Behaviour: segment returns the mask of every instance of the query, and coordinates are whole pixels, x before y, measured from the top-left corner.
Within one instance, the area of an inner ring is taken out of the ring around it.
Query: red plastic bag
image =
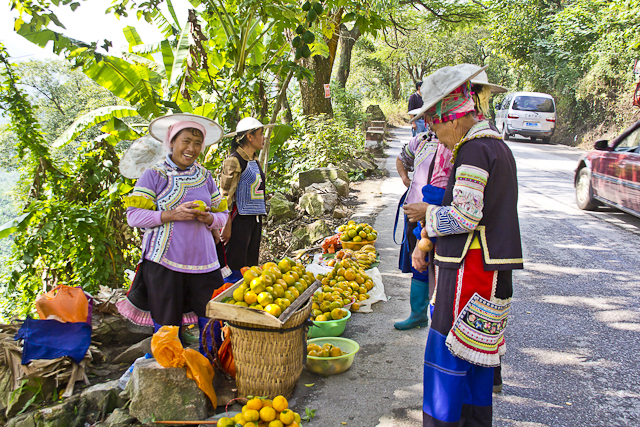
[[[152,354],[158,363],[164,367],[187,367],[187,377],[196,381],[199,388],[209,397],[215,409],[217,406],[217,397],[212,384],[214,375],[214,370],[207,358],[198,352],[192,349],[184,349],[178,337],[179,326],[163,326],[153,335],[151,345]]]
[[[50,291],[41,295],[36,298],[36,309],[38,314],[41,319],[46,319],[53,315],[63,322],[86,322],[88,317],[88,301],[86,296],[81,288],[72,287],[64,285],[60,285]]]

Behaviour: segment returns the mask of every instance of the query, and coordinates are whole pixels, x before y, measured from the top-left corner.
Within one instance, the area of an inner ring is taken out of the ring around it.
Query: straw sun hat
[[[408,112],[411,115],[415,115],[410,122],[420,119],[424,113],[435,105],[439,101],[459,87],[467,81],[472,79],[477,76],[487,68],[487,66],[481,67],[470,64],[457,64],[459,65],[442,67],[435,72],[423,79],[423,83],[420,89],[423,101],[423,107]]]
[[[236,127],[236,131],[227,134],[223,136],[224,138],[229,137],[233,137],[239,134],[245,133],[251,131],[261,128],[266,128],[264,129],[270,128],[275,126],[275,124],[271,124],[265,125],[258,120],[252,117],[247,117],[240,120]]]
[[[220,125],[214,121],[205,117],[186,113],[180,113],[160,117],[152,121],[149,125],[149,134],[135,140],[122,157],[119,168],[122,175],[131,179],[136,179],[140,177],[145,170],[163,161],[167,153],[166,149],[163,145],[163,141],[167,138],[167,134],[171,126],[180,122],[192,122],[200,125],[196,128],[201,128],[205,130],[204,147],[209,146],[215,143],[221,139],[223,131]]]

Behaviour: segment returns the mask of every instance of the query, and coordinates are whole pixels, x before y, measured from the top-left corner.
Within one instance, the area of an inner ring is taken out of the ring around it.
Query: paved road
[[[514,298],[507,338],[508,352],[503,362],[504,392],[494,398],[494,426],[536,427],[541,426],[640,426],[640,372],[636,368],[640,345],[640,284],[638,262],[640,258],[640,219],[605,207],[592,214],[576,209],[573,193],[573,170],[582,151],[568,147],[530,143],[524,139],[508,142],[517,161],[520,190],[519,207],[526,270],[516,272]],[[391,175],[380,183],[375,229],[380,232],[377,246],[381,254],[381,269],[389,301],[376,304],[372,314],[354,314],[343,336],[359,341],[361,349],[351,369],[342,375],[324,378],[305,372],[292,402],[298,410],[307,406],[318,410],[313,425],[378,427],[421,426],[422,366],[426,329],[398,332],[391,325],[408,314],[409,276],[397,271],[397,248],[391,237],[397,202],[404,189],[395,169],[395,159],[403,142],[410,136],[408,128],[395,130],[384,162]]]

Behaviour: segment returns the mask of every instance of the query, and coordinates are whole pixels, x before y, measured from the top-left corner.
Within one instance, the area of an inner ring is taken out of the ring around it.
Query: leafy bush
[[[341,161],[364,155],[364,135],[362,131],[353,129],[338,120],[323,115],[307,117],[301,121],[294,124],[294,133],[289,140],[278,149],[269,163],[267,183],[268,192],[282,191],[286,192],[290,190],[292,183],[296,180],[299,173],[315,168],[333,165],[338,165]]]
[[[362,128],[367,118],[362,106],[362,96],[356,93],[351,92],[340,87],[337,82],[332,81],[331,85],[332,107],[333,105],[334,118],[339,122],[344,124],[347,128],[354,129]]]

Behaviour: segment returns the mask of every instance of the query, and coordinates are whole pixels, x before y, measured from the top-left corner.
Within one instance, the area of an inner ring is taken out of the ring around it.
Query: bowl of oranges
[[[340,242],[343,248],[356,251],[367,245],[374,245],[377,239],[377,231],[368,224],[364,223],[359,224],[352,220],[351,220],[346,224],[339,226],[337,230],[340,234]]]
[[[314,325],[309,328],[309,338],[326,337],[339,337],[344,331],[346,326],[346,322],[350,320],[351,316],[351,312],[346,309],[334,309],[333,312],[338,319],[327,320],[324,314],[315,317],[313,321]]]
[[[308,340],[307,349],[307,357],[306,368],[310,371],[322,375],[332,375],[344,372],[350,368],[359,349],[358,343],[350,339],[338,337],[322,337]]]

